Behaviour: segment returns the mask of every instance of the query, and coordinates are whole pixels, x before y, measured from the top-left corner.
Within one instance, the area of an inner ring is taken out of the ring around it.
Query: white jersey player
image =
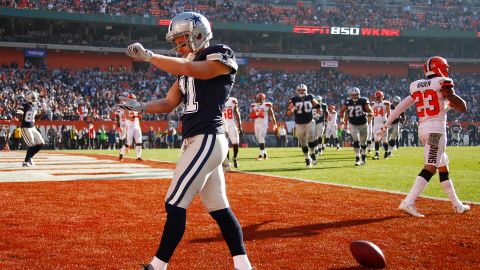
[[[133,144],[133,140],[135,140],[135,144],[136,156],[137,161],[142,161],[141,155],[142,153],[142,134],[140,124],[141,114],[137,112],[133,111],[126,111],[124,112],[126,127],[126,143],[122,147],[120,151],[119,159],[123,161],[123,156],[128,148],[130,148]],[[129,99],[136,100],[136,96],[133,94],[129,94],[128,97]]]
[[[384,99],[384,95],[382,91],[376,91],[374,96],[375,100],[372,105],[373,113],[373,130],[375,145],[375,156],[373,157],[374,161],[379,159],[379,153],[380,143],[382,142],[384,150],[384,158],[387,159],[389,155],[388,154],[388,130],[383,133],[382,137],[376,136],[379,132],[385,123],[390,113],[390,102],[385,100]]]
[[[268,159],[267,154],[265,147],[265,138],[267,133],[268,127],[269,117],[273,123],[273,129],[275,130],[277,126],[276,120],[271,103],[266,101],[266,97],[264,93],[260,93],[256,95],[256,103],[253,103],[250,107],[250,116],[254,121],[254,126],[255,134],[257,141],[259,145],[260,151],[259,155],[257,159],[258,160]]]
[[[388,118],[386,123],[382,130],[384,132],[399,115],[415,103],[416,111],[420,122],[418,131],[420,140],[424,146],[424,167],[417,177],[413,186],[406,198],[400,204],[398,209],[416,217],[425,217],[418,212],[415,206],[415,202],[427,185],[432,176],[438,171],[441,185],[451,202],[455,213],[463,213],[470,210],[470,206],[462,203],[458,198],[454,189],[453,184],[449,176],[448,157],[445,151],[447,143],[446,134],[447,111],[452,108],[460,112],[466,112],[466,104],[464,100],[455,94],[453,80],[448,78],[450,69],[446,59],[436,56],[428,59],[424,65],[424,69],[427,79],[423,79],[415,81],[410,85],[410,95],[405,98],[395,109]]]
[[[331,146],[335,145],[338,151],[339,149],[339,142],[337,134],[337,126],[338,128],[337,122],[338,114],[334,105],[329,105],[328,108],[328,112],[326,129],[325,136],[325,142],[328,146],[329,143]]]
[[[225,104],[223,115],[225,123],[226,129],[227,134],[229,138],[233,148],[233,164],[234,168],[238,168],[238,163],[237,158],[239,149],[239,145],[240,141],[239,134],[243,134],[243,130],[241,124],[241,119],[238,107],[238,100],[234,97],[229,97]],[[229,159],[229,155],[228,153],[226,161],[230,160]],[[228,162],[223,164],[225,165],[230,163]]]

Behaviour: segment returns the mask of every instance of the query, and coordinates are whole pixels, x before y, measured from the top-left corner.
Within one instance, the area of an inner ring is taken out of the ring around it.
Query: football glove
[[[244,135],[244,130],[243,129],[239,129],[239,135],[242,136]]]
[[[149,50],[147,50],[139,43],[133,43],[127,47],[126,54],[132,58],[147,62],[150,62],[153,56],[153,52]]]
[[[138,102],[137,100],[126,98],[128,97],[120,97],[120,101],[125,102],[122,104],[116,104],[114,108],[118,108],[130,111],[135,111],[141,113],[145,113],[147,104],[142,102]]]

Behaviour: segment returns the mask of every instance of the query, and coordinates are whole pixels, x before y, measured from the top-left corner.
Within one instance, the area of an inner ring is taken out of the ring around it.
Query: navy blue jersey
[[[21,127],[24,128],[31,128],[35,126],[35,118],[38,112],[38,107],[36,104],[32,104],[27,102],[23,102],[18,108],[18,110],[22,112],[23,114],[21,121]]]
[[[392,124],[396,124],[399,123],[399,122],[401,119],[403,123],[403,119],[405,119],[405,114],[406,113],[402,112],[399,117],[392,122]],[[396,106],[392,104],[390,105],[391,111],[392,113],[393,111],[394,110]]]
[[[314,99],[313,95],[309,94],[306,95],[306,96],[302,98],[297,96],[292,97],[289,101],[290,104],[291,102],[294,106],[294,113],[295,123],[298,124],[303,124],[311,122],[313,118],[313,107],[312,100]]]
[[[348,117],[349,123],[353,124],[354,125],[361,125],[367,123],[367,115],[365,111],[365,105],[369,103],[368,99],[364,97],[360,97],[357,101],[354,101],[350,98],[346,100],[345,104],[347,108]]]
[[[452,132],[455,133],[459,133],[461,130],[462,129],[460,125],[458,124],[453,124],[451,127]]]
[[[223,120],[222,118],[225,102],[230,93],[235,80],[235,75],[238,67],[234,53],[227,45],[217,44],[208,47],[199,53],[196,57],[194,61],[202,61],[206,60],[213,61],[218,61],[232,68],[231,72],[225,75],[221,75],[211,79],[205,80],[198,79],[191,77],[182,76],[178,77],[179,85],[183,100],[183,114],[181,118],[183,125],[183,138],[187,138],[201,134],[218,134],[223,133]]]
[[[314,117],[316,123],[323,123],[325,122],[327,117],[328,117],[328,113],[327,104],[323,103],[321,103],[319,109],[315,110]]]

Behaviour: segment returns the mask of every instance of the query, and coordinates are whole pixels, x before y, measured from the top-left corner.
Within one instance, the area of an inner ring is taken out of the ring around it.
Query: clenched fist
[[[149,50],[147,50],[139,43],[133,43],[127,47],[126,54],[131,57],[135,59],[147,62],[150,62],[153,56],[153,52]]]

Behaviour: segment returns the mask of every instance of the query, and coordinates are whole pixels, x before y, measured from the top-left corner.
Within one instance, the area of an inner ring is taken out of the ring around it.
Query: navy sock
[[[33,155],[34,149],[35,146],[31,147],[28,147],[27,150],[26,156],[24,160],[24,162],[29,162]]]
[[[186,225],[186,209],[171,205],[166,203],[165,206],[167,214],[167,220],[166,220],[160,244],[156,254],[156,257],[163,261],[168,263],[175,250],[177,246],[180,242],[184,234]]]
[[[245,255],[246,252],[243,241],[243,233],[240,225],[237,219],[233,213],[230,208],[226,208],[219,210],[210,212],[210,214],[215,220],[219,226],[223,236],[226,242],[232,257],[239,255]]]

